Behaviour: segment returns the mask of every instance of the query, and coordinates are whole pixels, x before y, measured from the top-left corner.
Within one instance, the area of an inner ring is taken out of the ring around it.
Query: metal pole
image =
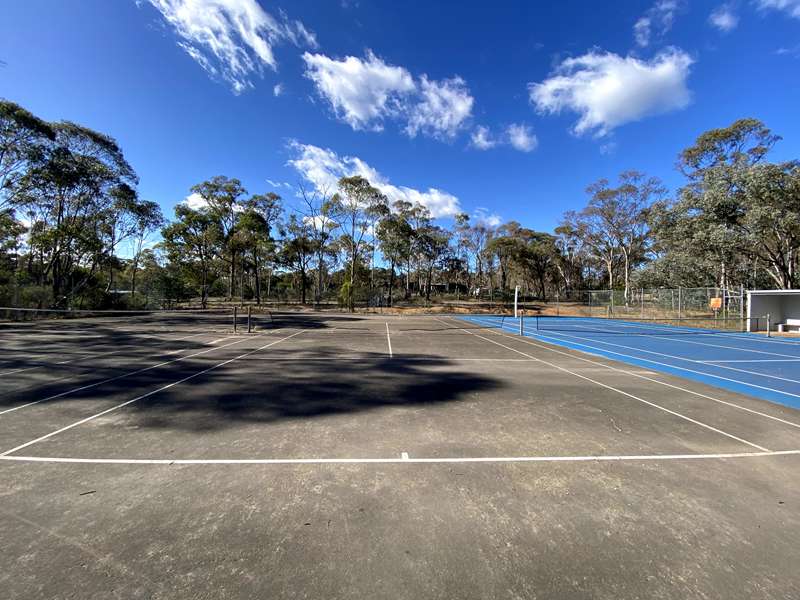
[[[559,316],[559,294],[560,293],[556,292],[556,316]]]
[[[233,331],[235,335],[237,332],[237,313],[238,311],[236,306],[234,306],[233,309]]]
[[[524,336],[523,311],[519,311],[519,334],[520,336]]]
[[[644,290],[642,287],[640,290],[640,294],[641,314],[642,319],[644,316]]]
[[[766,317],[767,331],[767,337],[771,337],[771,318],[770,313],[767,313]]]
[[[518,314],[518,300],[519,288],[518,284],[515,288],[514,295],[514,317],[517,318]]]
[[[682,289],[680,286],[678,289],[678,319],[680,320],[682,316]]]
[[[249,304],[247,310],[247,332],[250,333],[252,332],[252,308]]]

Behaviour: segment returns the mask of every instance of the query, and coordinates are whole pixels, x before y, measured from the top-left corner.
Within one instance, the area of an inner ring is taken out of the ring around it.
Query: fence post
[[[524,336],[524,311],[519,311],[519,334],[520,336]]]
[[[252,306],[248,305],[247,310],[247,332],[250,333],[252,332]]]
[[[640,290],[640,295],[641,313],[641,317],[644,318],[644,290],[642,287]]]
[[[237,315],[238,311],[236,306],[234,306],[233,309],[233,331],[235,335],[237,332]]]
[[[767,331],[767,337],[771,337],[771,318],[770,313],[767,313],[766,317]]]
[[[682,317],[682,289],[679,285],[678,292],[678,319],[680,320]]]

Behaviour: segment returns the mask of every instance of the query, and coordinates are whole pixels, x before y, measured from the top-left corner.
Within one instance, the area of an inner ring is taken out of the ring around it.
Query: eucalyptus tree
[[[213,267],[215,258],[219,253],[225,241],[225,235],[219,220],[206,209],[195,210],[183,203],[179,203],[175,208],[176,220],[165,227],[162,231],[163,241],[161,245],[170,262],[181,266],[184,273],[197,287],[200,294],[202,307],[206,308],[210,287],[216,277]]]
[[[137,270],[148,235],[158,230],[164,226],[165,220],[159,205],[155,202],[147,200],[141,200],[133,207],[132,214],[134,218],[133,229],[133,244],[132,253],[130,286],[131,290],[131,297],[135,302]]]
[[[429,302],[432,284],[432,278],[434,269],[446,255],[449,248],[450,233],[441,227],[432,224],[428,224],[416,232],[418,251],[425,267],[425,298]]]
[[[320,303],[324,286],[324,280],[326,269],[326,258],[334,253],[331,244],[335,231],[339,226],[334,217],[334,209],[333,196],[325,189],[308,190],[304,185],[299,184],[300,194],[303,200],[302,214],[303,220],[309,227],[309,237],[312,239],[315,251],[317,280],[315,292],[315,303]]]
[[[191,192],[201,199],[208,207],[208,215],[217,220],[221,228],[223,239],[223,249],[222,256],[228,265],[228,299],[234,297],[236,276],[237,258],[243,249],[243,242],[237,231],[238,220],[245,208],[244,203],[244,196],[248,193],[238,179],[224,176],[216,176],[211,179],[191,187]]]
[[[42,154],[24,173],[12,179],[12,204],[27,214],[32,222],[29,246],[39,259],[38,276],[40,284],[50,281],[54,303],[66,306],[93,279],[102,263],[113,253],[108,232],[138,204],[135,187],[138,181],[135,173],[126,160],[121,149],[113,138],[71,122],[51,123],[55,138],[41,150]]]
[[[671,247],[691,246],[694,255],[706,257],[716,265],[716,278],[720,287],[727,288],[731,285],[731,274],[741,266],[743,249],[748,247],[750,242],[739,224],[746,207],[746,198],[737,189],[749,176],[754,166],[762,164],[770,150],[781,138],[774,134],[758,119],[739,119],[727,127],[709,130],[698,136],[694,144],[680,152],[678,166],[690,181],[680,190],[677,202],[670,206],[667,220],[682,236],[671,236]],[[752,171],[763,175],[766,171]]]
[[[284,264],[298,274],[300,285],[300,300],[302,304],[306,304],[306,294],[308,283],[308,272],[310,264],[315,253],[315,242],[312,238],[311,233],[313,226],[293,214],[289,218],[282,231],[283,241],[281,248],[281,257]]]
[[[245,211],[242,216],[244,234],[247,239],[245,246],[249,249],[253,266],[253,270],[255,281],[255,294],[257,303],[261,304],[262,284],[261,276],[264,266],[270,264],[270,257],[275,257],[275,243],[273,233],[276,229],[283,212],[281,196],[273,192],[265,194],[255,194],[245,201]],[[273,268],[269,267],[269,282]]]
[[[348,284],[346,291],[346,301],[349,311],[354,312],[354,297],[356,282],[356,263],[365,243],[365,237],[369,231],[370,219],[372,214],[387,203],[385,196],[378,190],[370,184],[368,180],[360,176],[342,177],[338,183],[339,192],[332,197],[330,204],[330,215],[337,224],[341,232],[343,241],[348,251],[349,263],[349,271]]]
[[[393,300],[393,292],[395,285],[395,268],[409,256],[413,231],[404,214],[399,211],[394,211],[378,222],[376,234],[379,246],[385,261],[389,261],[390,275],[388,295],[388,303],[391,307]]]
[[[51,124],[37,117],[16,103],[0,99],[0,210],[13,201],[13,192],[22,190],[14,182],[22,176],[35,164],[45,159],[50,144],[55,141],[56,132]]]

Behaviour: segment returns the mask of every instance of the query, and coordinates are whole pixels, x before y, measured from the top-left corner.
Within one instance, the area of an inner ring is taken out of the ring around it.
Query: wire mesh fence
[[[744,319],[746,311],[744,288],[734,288],[704,287],[698,288],[631,288],[626,295],[625,290],[572,290],[565,294],[560,294],[550,301],[546,312],[567,315],[601,317],[614,317],[663,318],[676,319],[698,317],[705,317],[725,319]]]

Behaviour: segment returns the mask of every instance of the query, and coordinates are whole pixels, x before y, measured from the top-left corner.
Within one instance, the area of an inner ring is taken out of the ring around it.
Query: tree
[[[246,201],[246,211],[242,218],[247,238],[247,245],[250,249],[253,265],[255,281],[255,292],[257,304],[261,304],[261,278],[262,266],[274,249],[272,232],[279,220],[282,213],[281,198],[278,194],[270,192],[262,195],[254,195]]]
[[[413,234],[413,230],[403,214],[397,211],[391,213],[379,222],[376,232],[379,246],[385,261],[389,261],[390,269],[390,277],[388,294],[388,305],[392,307],[393,299],[393,291],[395,283],[395,269],[410,253],[411,238]]]
[[[244,209],[241,198],[248,193],[237,178],[232,179],[225,176],[216,176],[211,179],[191,187],[191,192],[198,195],[208,206],[209,215],[219,222],[223,237],[223,255],[228,264],[229,269],[228,286],[228,299],[233,298],[235,291],[236,267],[236,260],[242,248],[242,241],[238,235],[237,227],[238,219]]]
[[[35,164],[44,159],[48,145],[55,141],[56,133],[52,126],[15,103],[0,99],[0,209],[13,200],[13,191],[21,191],[20,187],[15,184],[17,179],[22,176]]]
[[[300,287],[300,300],[302,304],[306,304],[306,293],[308,280],[307,273],[310,262],[314,254],[314,242],[309,234],[313,226],[299,219],[295,215],[291,215],[283,233],[284,237],[281,255],[285,264],[299,273]]]
[[[224,234],[219,220],[210,214],[208,210],[195,210],[182,203],[175,207],[176,222],[170,224],[162,230],[162,246],[171,262],[182,265],[187,274],[199,288],[202,307],[206,309],[209,289],[212,282],[212,263],[219,250],[220,246],[224,241]]]
[[[158,204],[152,201],[143,200],[134,208],[135,222],[135,238],[133,250],[133,256],[131,268],[131,296],[135,301],[137,271],[143,250],[144,244],[148,235],[164,226],[164,217]]]
[[[319,190],[309,191],[300,183],[300,192],[304,202],[303,220],[309,227],[309,235],[315,249],[317,268],[317,282],[315,294],[315,303],[320,304],[325,270],[325,257],[331,252],[330,243],[334,232],[338,225],[333,216],[334,208],[332,198],[326,190]]]
[[[659,180],[635,171],[626,171],[619,176],[619,185],[612,188],[608,180],[602,179],[586,188],[591,197],[587,207],[578,213],[568,212],[562,226],[579,238],[584,246],[604,265],[607,274],[609,290],[614,288],[614,272],[620,262],[622,269],[625,302],[630,300],[630,276],[633,268],[645,260],[650,238],[648,223],[648,212],[652,204],[663,196],[665,192]]]
[[[432,277],[434,268],[446,253],[449,247],[449,241],[450,237],[448,232],[440,227],[429,224],[417,232],[417,237],[419,253],[425,265],[426,276],[425,293],[426,301],[430,301],[430,295],[432,283]]]
[[[54,140],[43,149],[40,159],[23,174],[12,179],[12,203],[31,217],[30,249],[39,257],[38,276],[40,285],[47,281],[51,283],[54,302],[58,305],[67,305],[88,284],[92,282],[99,266],[113,254],[113,237],[107,234],[115,228],[115,223],[137,203],[135,186],[138,181],[134,171],[125,159],[121,149],[113,138],[71,122],[63,122],[51,125],[55,135]]]
[[[350,312],[354,312],[354,297],[356,282],[356,262],[363,247],[365,236],[369,228],[369,220],[371,216],[378,207],[387,203],[385,197],[364,178],[360,176],[344,177],[339,180],[339,192],[331,199],[330,214],[342,232],[342,238],[348,250],[349,260],[349,285],[347,291],[347,304]]]

